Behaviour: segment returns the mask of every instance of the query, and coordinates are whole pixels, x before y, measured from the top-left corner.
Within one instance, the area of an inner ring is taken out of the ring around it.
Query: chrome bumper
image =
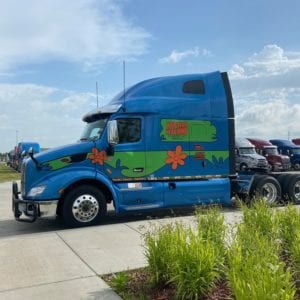
[[[28,222],[33,223],[37,218],[46,217],[51,217],[56,216],[56,212],[57,208],[58,200],[44,201],[35,201],[22,199],[21,194],[18,190],[18,186],[16,182],[12,182],[12,209],[14,216],[17,221],[24,222]],[[25,217],[21,217],[23,214]]]

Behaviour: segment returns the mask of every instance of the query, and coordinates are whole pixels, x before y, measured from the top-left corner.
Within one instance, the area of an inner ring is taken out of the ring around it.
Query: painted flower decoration
[[[104,150],[100,151],[99,152],[97,148],[92,148],[92,153],[89,154],[88,157],[92,162],[92,163],[96,164],[97,163],[101,165],[103,165],[105,160],[107,160],[106,152]]]
[[[175,170],[177,169],[178,165],[184,165],[184,160],[187,156],[188,155],[182,152],[182,147],[179,145],[177,145],[175,151],[169,151],[167,152],[168,156],[169,157],[165,159],[165,163],[168,164],[172,164],[172,169]]]

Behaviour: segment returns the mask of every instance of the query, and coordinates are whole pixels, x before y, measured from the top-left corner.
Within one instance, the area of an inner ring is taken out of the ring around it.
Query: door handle
[[[143,172],[144,170],[144,168],[140,167],[136,168],[135,169],[134,167],[133,172],[138,172],[136,173],[140,172]]]

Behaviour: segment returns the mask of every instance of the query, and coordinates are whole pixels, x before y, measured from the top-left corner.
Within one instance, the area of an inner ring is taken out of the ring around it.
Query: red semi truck
[[[292,142],[296,145],[300,145],[300,138],[295,138],[297,139],[292,139]]]
[[[277,147],[277,146],[273,145],[268,141],[256,138],[247,138],[255,147],[257,153],[263,156],[267,159],[268,163],[269,170],[272,171],[285,171],[290,169],[291,165],[289,157],[284,155],[279,154]]]

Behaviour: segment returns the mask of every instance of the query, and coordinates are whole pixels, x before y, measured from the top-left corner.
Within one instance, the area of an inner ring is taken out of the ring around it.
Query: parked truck
[[[286,155],[290,157],[291,164],[294,169],[296,170],[300,170],[300,146],[295,145],[294,143],[288,140],[278,139],[272,139],[274,140],[270,140],[270,141],[272,144],[277,146],[280,153],[284,155]]]
[[[292,142],[296,145],[300,145],[300,138],[295,138],[297,139],[292,139]]]
[[[40,147],[39,143],[35,142],[31,142],[27,141],[28,142],[19,142],[16,148],[16,163],[15,167],[18,172],[22,171],[21,170],[21,168],[24,158],[28,156],[28,152],[31,147],[35,153],[39,153],[40,151]]]
[[[271,171],[286,171],[290,169],[291,165],[289,157],[285,155],[279,154],[277,147],[268,141],[262,139],[254,138],[247,138],[255,147],[256,152],[266,158],[268,163],[268,169]]]
[[[15,181],[12,185],[12,202],[14,215],[17,220],[32,222],[41,217],[53,214],[61,215],[69,226],[81,226],[94,224],[100,221],[107,213],[107,204],[112,202],[116,213],[125,212],[143,212],[156,209],[215,203],[230,205],[234,196],[252,197],[257,193],[270,202],[278,201],[282,195],[293,201],[299,201],[300,175],[284,174],[279,178],[277,174],[267,175],[248,172],[235,173],[235,148],[234,111],[232,95],[227,73],[213,72],[212,73],[164,77],[147,80],[137,84],[116,96],[108,105],[86,114],[83,118],[86,125],[79,142],[36,154],[33,149],[29,150],[30,158],[22,162],[21,191]]]
[[[236,157],[235,155],[236,170],[238,171],[249,170],[267,170],[268,168],[268,163],[265,157],[257,153],[253,144],[248,140],[244,138],[237,138],[235,141],[235,151]]]

